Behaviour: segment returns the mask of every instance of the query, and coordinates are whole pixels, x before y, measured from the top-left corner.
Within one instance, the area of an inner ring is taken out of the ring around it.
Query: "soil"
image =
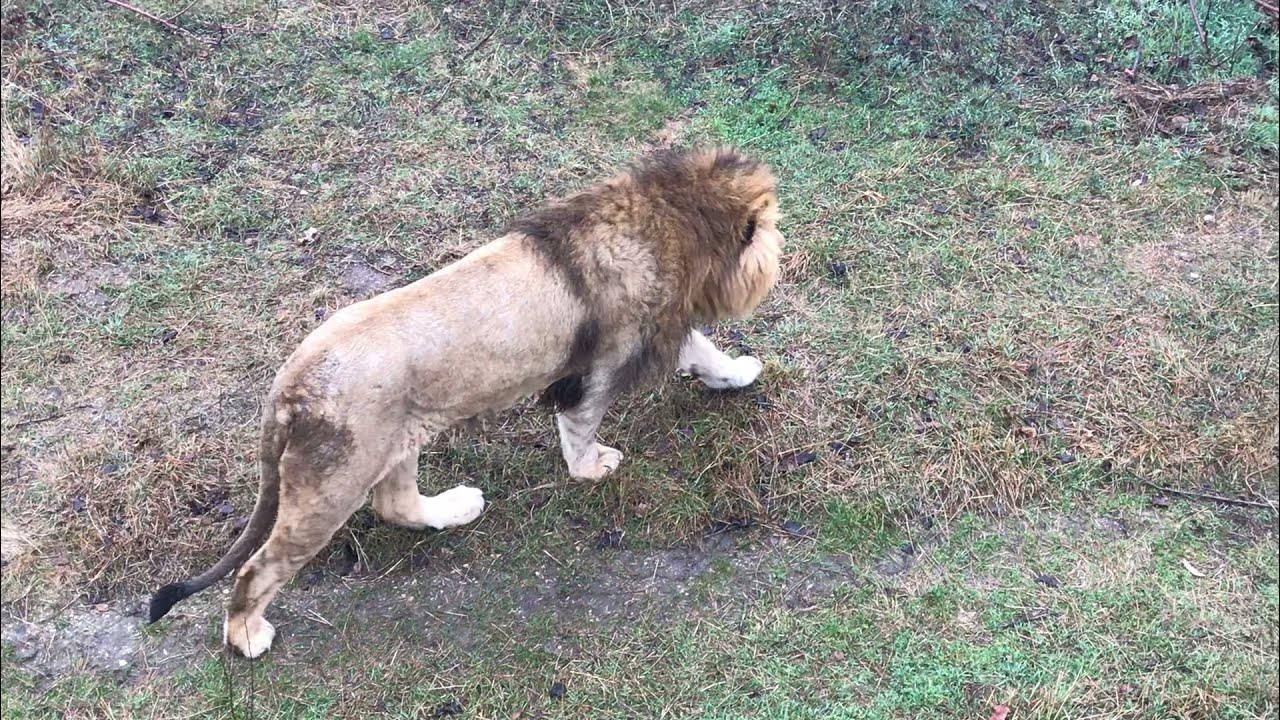
[[[287,587],[268,612],[278,631],[274,651],[296,658],[321,657],[339,647],[371,642],[374,634],[414,627],[417,641],[427,646],[444,641],[465,647],[479,645],[494,622],[517,626],[548,619],[555,625],[625,627],[641,619],[657,620],[694,615],[717,616],[778,592],[788,607],[802,610],[842,588],[868,581],[843,558],[807,553],[807,540],[769,536],[738,539],[721,532],[694,546],[642,550],[605,547],[583,550],[572,558],[549,560],[530,575],[515,574],[498,559],[485,566],[440,563],[419,572],[354,578],[312,573]],[[80,673],[114,677],[123,682],[175,671],[202,654],[219,651],[219,621],[230,583],[185,601],[152,631],[144,631],[146,598],[92,606],[76,605],[46,618],[4,617],[2,640],[27,669],[47,680]],[[555,654],[573,654],[572,647],[547,648]],[[358,610],[359,622],[344,622],[346,615]]]
[[[608,634],[638,624],[702,618],[722,621],[742,616],[753,604],[766,603],[803,613],[846,591],[868,585],[896,595],[917,596],[935,586],[949,572],[935,552],[947,541],[944,533],[931,525],[909,529],[910,542],[856,559],[851,554],[820,552],[811,533],[801,535],[759,527],[714,529],[695,544],[669,548],[629,549],[605,536],[574,551],[563,547],[544,551],[545,561],[502,557],[431,558],[423,568],[384,573],[335,573],[331,569],[304,573],[281,593],[267,613],[278,632],[271,652],[282,660],[307,663],[351,648],[376,647],[391,633],[422,649],[448,645],[479,652],[493,632],[516,633],[538,625]],[[129,684],[188,668],[222,649],[220,621],[231,583],[225,582],[184,602],[153,629],[145,628],[146,596],[118,602],[67,606],[47,617],[16,618],[10,608],[3,619],[2,641],[22,666],[46,682],[83,674]],[[1001,520],[993,530],[1011,541],[1006,562],[1027,564],[1027,576],[1055,588],[1064,580],[1037,572],[1028,544],[1071,542],[1090,544],[1123,543],[1160,525],[1164,518],[1156,511],[1141,511],[1128,515],[1060,515],[1032,521]],[[580,652],[569,633],[547,640],[545,650],[558,658],[576,658]],[[957,570],[972,587],[996,587],[996,580],[973,568]],[[17,538],[6,526],[6,545]]]

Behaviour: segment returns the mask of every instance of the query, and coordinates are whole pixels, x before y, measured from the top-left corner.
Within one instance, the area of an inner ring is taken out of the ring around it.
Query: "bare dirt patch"
[[[341,281],[342,289],[349,295],[359,301],[390,289],[395,285],[400,284],[397,278],[388,272],[381,271],[367,264],[359,262],[353,262],[342,272]]]
[[[1230,212],[1224,217],[1210,214],[1203,217],[1197,231],[1182,234],[1169,241],[1145,243],[1133,247],[1124,254],[1123,263],[1129,271],[1145,279],[1154,286],[1165,288],[1178,288],[1188,292],[1194,292],[1200,281],[1208,276],[1230,272],[1232,267],[1245,261],[1263,258],[1275,243],[1257,217],[1247,218]]]
[[[652,550],[598,548],[562,558],[553,557],[530,575],[517,573],[498,558],[481,564],[443,561],[425,571],[411,574],[336,576],[313,572],[287,588],[272,609],[278,633],[276,654],[294,660],[323,657],[343,647],[361,647],[369,653],[391,634],[405,635],[425,647],[443,642],[476,648],[494,632],[544,622],[570,627],[624,628],[636,622],[666,621],[691,615],[717,615],[778,592],[790,608],[804,608],[844,587],[861,582],[847,559],[823,556],[806,559],[805,543],[773,537],[748,544],[716,535],[701,545]],[[209,630],[220,615],[228,590],[227,584],[185,603],[152,633],[143,633],[145,598],[68,607],[51,617],[5,617],[3,639],[23,666],[47,680],[81,672],[127,680],[182,668],[182,659],[221,651],[219,639]]]
[[[120,266],[106,263],[98,263],[79,266],[65,265],[49,274],[44,283],[46,291],[51,294],[65,299],[82,308],[102,309],[111,305],[114,299],[103,290],[117,290],[125,288],[133,282],[128,271]]]
[[[127,673],[138,660],[144,640],[140,632],[144,619],[121,614],[106,606],[99,608],[80,608],[65,611],[55,622],[40,623],[17,619],[6,620],[2,634],[5,644],[11,647],[16,658],[23,661],[27,668],[46,678],[56,678],[73,671],[105,675],[122,675]]]

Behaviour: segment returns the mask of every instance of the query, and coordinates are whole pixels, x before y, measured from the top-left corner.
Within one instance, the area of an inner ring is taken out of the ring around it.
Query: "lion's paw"
[[[570,473],[573,477],[583,479],[600,479],[614,471],[621,463],[623,456],[621,452],[613,448],[597,444],[594,461],[582,462],[575,466],[570,468]]]
[[[726,367],[718,368],[716,373],[707,373],[698,375],[699,379],[710,388],[719,390],[743,388],[753,383],[760,374],[763,368],[763,363],[755,357],[743,356],[732,360]]]
[[[270,648],[274,638],[275,630],[271,623],[260,617],[249,619],[227,617],[224,621],[224,642],[245,657],[251,659],[259,657]]]
[[[424,513],[427,518],[427,524],[432,528],[441,529],[463,525],[473,521],[481,515],[485,506],[483,492],[477,488],[461,485],[429,498],[423,498]]]

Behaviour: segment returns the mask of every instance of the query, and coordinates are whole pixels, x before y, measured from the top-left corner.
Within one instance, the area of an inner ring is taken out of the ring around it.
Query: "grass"
[[[1231,550],[1217,559],[1197,526],[1223,523],[1213,512],[1181,504],[1164,516],[1138,510],[1124,536],[1104,536],[1052,514],[1035,513],[993,527],[977,518],[949,537],[920,538],[914,553],[920,571],[888,575],[795,546],[756,557],[721,556],[721,566],[681,580],[692,606],[666,593],[639,614],[645,621],[622,629],[574,604],[543,604],[523,615],[497,583],[462,593],[473,634],[400,622],[413,617],[376,604],[379,618],[397,631],[386,655],[295,629],[293,647],[252,666],[216,657],[188,665],[175,674],[127,686],[123,698],[113,682],[72,679],[56,684],[35,702],[23,693],[5,709],[8,717],[38,716],[40,707],[61,706],[88,718],[111,708],[148,709],[190,703],[229,716],[366,715],[381,711],[392,717],[418,717],[457,701],[478,718],[521,712],[543,717],[957,717],[1008,702],[1024,717],[1075,717],[1087,712],[1113,717],[1262,717],[1274,709],[1274,673],[1250,674],[1274,659],[1277,579],[1272,555]],[[634,556],[607,552],[568,556],[558,579],[584,589],[596,573],[628,576]],[[319,617],[384,591],[376,580],[306,601]],[[396,596],[440,597],[428,583],[397,583]],[[821,570],[840,577],[828,592],[805,593]],[[385,629],[343,627],[344,640],[384,635]],[[547,688],[562,681],[569,692],[561,702],[548,697]],[[1191,558],[1208,578],[1188,576],[1182,559]],[[331,658],[325,667],[308,660],[317,653]],[[734,587],[754,583],[759,589],[744,595]],[[507,576],[520,587],[538,584]]]
[[[109,4],[17,2],[4,8],[3,98],[3,619],[10,626],[104,603],[127,616],[154,583],[211,563],[252,504],[257,403],[278,363],[327,313],[374,290],[421,277],[497,234],[516,214],[664,143],[731,142],[768,160],[778,173],[789,242],[785,281],[753,319],[715,329],[716,342],[767,361],[762,384],[742,395],[712,395],[678,380],[618,404],[602,432],[628,455],[622,472],[597,485],[564,482],[550,420],[530,405],[431,445],[422,458],[424,484],[477,483],[493,503],[481,523],[463,532],[425,536],[385,527],[363,510],[306,572],[323,592],[287,588],[287,633],[271,658],[253,666],[197,655],[160,673],[145,662],[124,680],[86,666],[45,675],[5,650],[5,717],[157,715],[414,717],[458,700],[470,716],[977,717],[1006,702],[1017,717],[1275,717],[1276,530],[1272,511],[1179,503],[1152,509],[1153,484],[1265,504],[1277,500],[1277,38],[1252,4],[1200,3],[1203,41],[1185,2],[1102,2],[1090,10],[1026,3],[876,2],[856,6],[595,4],[194,4],[174,20],[194,34],[183,38]],[[585,623],[577,606],[609,584],[644,585],[654,558],[748,527],[705,571],[652,588],[653,601],[622,621]],[[434,575],[468,579],[459,595],[430,594],[420,610],[387,611],[403,585]],[[214,647],[209,607],[147,637],[156,648],[194,635],[197,649]],[[833,564],[845,574],[798,601],[790,585]],[[321,640],[308,608],[341,627],[341,645]],[[467,622],[439,615],[448,602],[466,602]],[[362,622],[350,602],[393,619]],[[542,600],[541,614],[524,612],[521,591]],[[558,703],[545,694],[558,677],[570,690]],[[538,573],[558,578],[560,591],[546,596]],[[158,1],[147,6],[162,16],[186,5]]]

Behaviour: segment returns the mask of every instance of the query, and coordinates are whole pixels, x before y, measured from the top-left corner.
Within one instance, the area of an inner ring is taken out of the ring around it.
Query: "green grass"
[[[198,653],[168,672],[113,678],[84,667],[45,678],[6,649],[4,717],[146,715],[418,717],[456,698],[471,716],[625,717],[984,717],[1003,702],[1019,717],[1275,717],[1275,513],[1210,504],[1151,509],[1152,484],[1273,505],[1277,497],[1277,36],[1251,3],[1198,2],[1203,41],[1186,2],[1100,2],[1096,6],[879,0],[845,7],[619,4],[326,5],[194,4],[175,19],[189,39],[109,4],[15,3],[4,10],[3,499],[5,532],[31,541],[5,550],[5,625],[104,602],[122,612],[156,584],[212,562],[252,503],[257,403],[280,360],[326,315],[369,290],[351,277],[419,278],[498,234],[513,216],[662,144],[732,143],[767,160],[777,172],[788,241],[785,280],[754,318],[715,329],[716,342],[767,361],[761,384],[746,393],[716,396],[680,380],[618,403],[602,432],[628,456],[620,473],[594,485],[565,480],[550,418],[529,405],[433,444],[422,456],[423,485],[478,484],[492,505],[468,531],[424,536],[387,527],[362,510],[308,569],[320,583],[284,593],[338,625],[339,646],[311,616],[285,603],[286,633],[270,659],[252,666]],[[647,564],[720,528],[749,526],[747,547],[711,555],[707,572],[661,585],[637,616],[584,624],[577,604],[621,583],[644,584]],[[474,574],[491,579],[400,613],[385,610],[403,582]],[[215,598],[171,633],[215,646]],[[851,575],[799,600],[788,583],[833,563]],[[548,572],[564,582],[531,617],[519,605]],[[586,561],[608,532],[623,538],[621,555]],[[469,603],[468,621],[439,614],[452,601]],[[761,549],[796,526],[812,537]],[[186,4],[157,0],[146,7],[165,17]],[[1176,90],[1162,105],[1142,100],[1161,85]],[[570,687],[563,702],[546,697],[555,678]]]

